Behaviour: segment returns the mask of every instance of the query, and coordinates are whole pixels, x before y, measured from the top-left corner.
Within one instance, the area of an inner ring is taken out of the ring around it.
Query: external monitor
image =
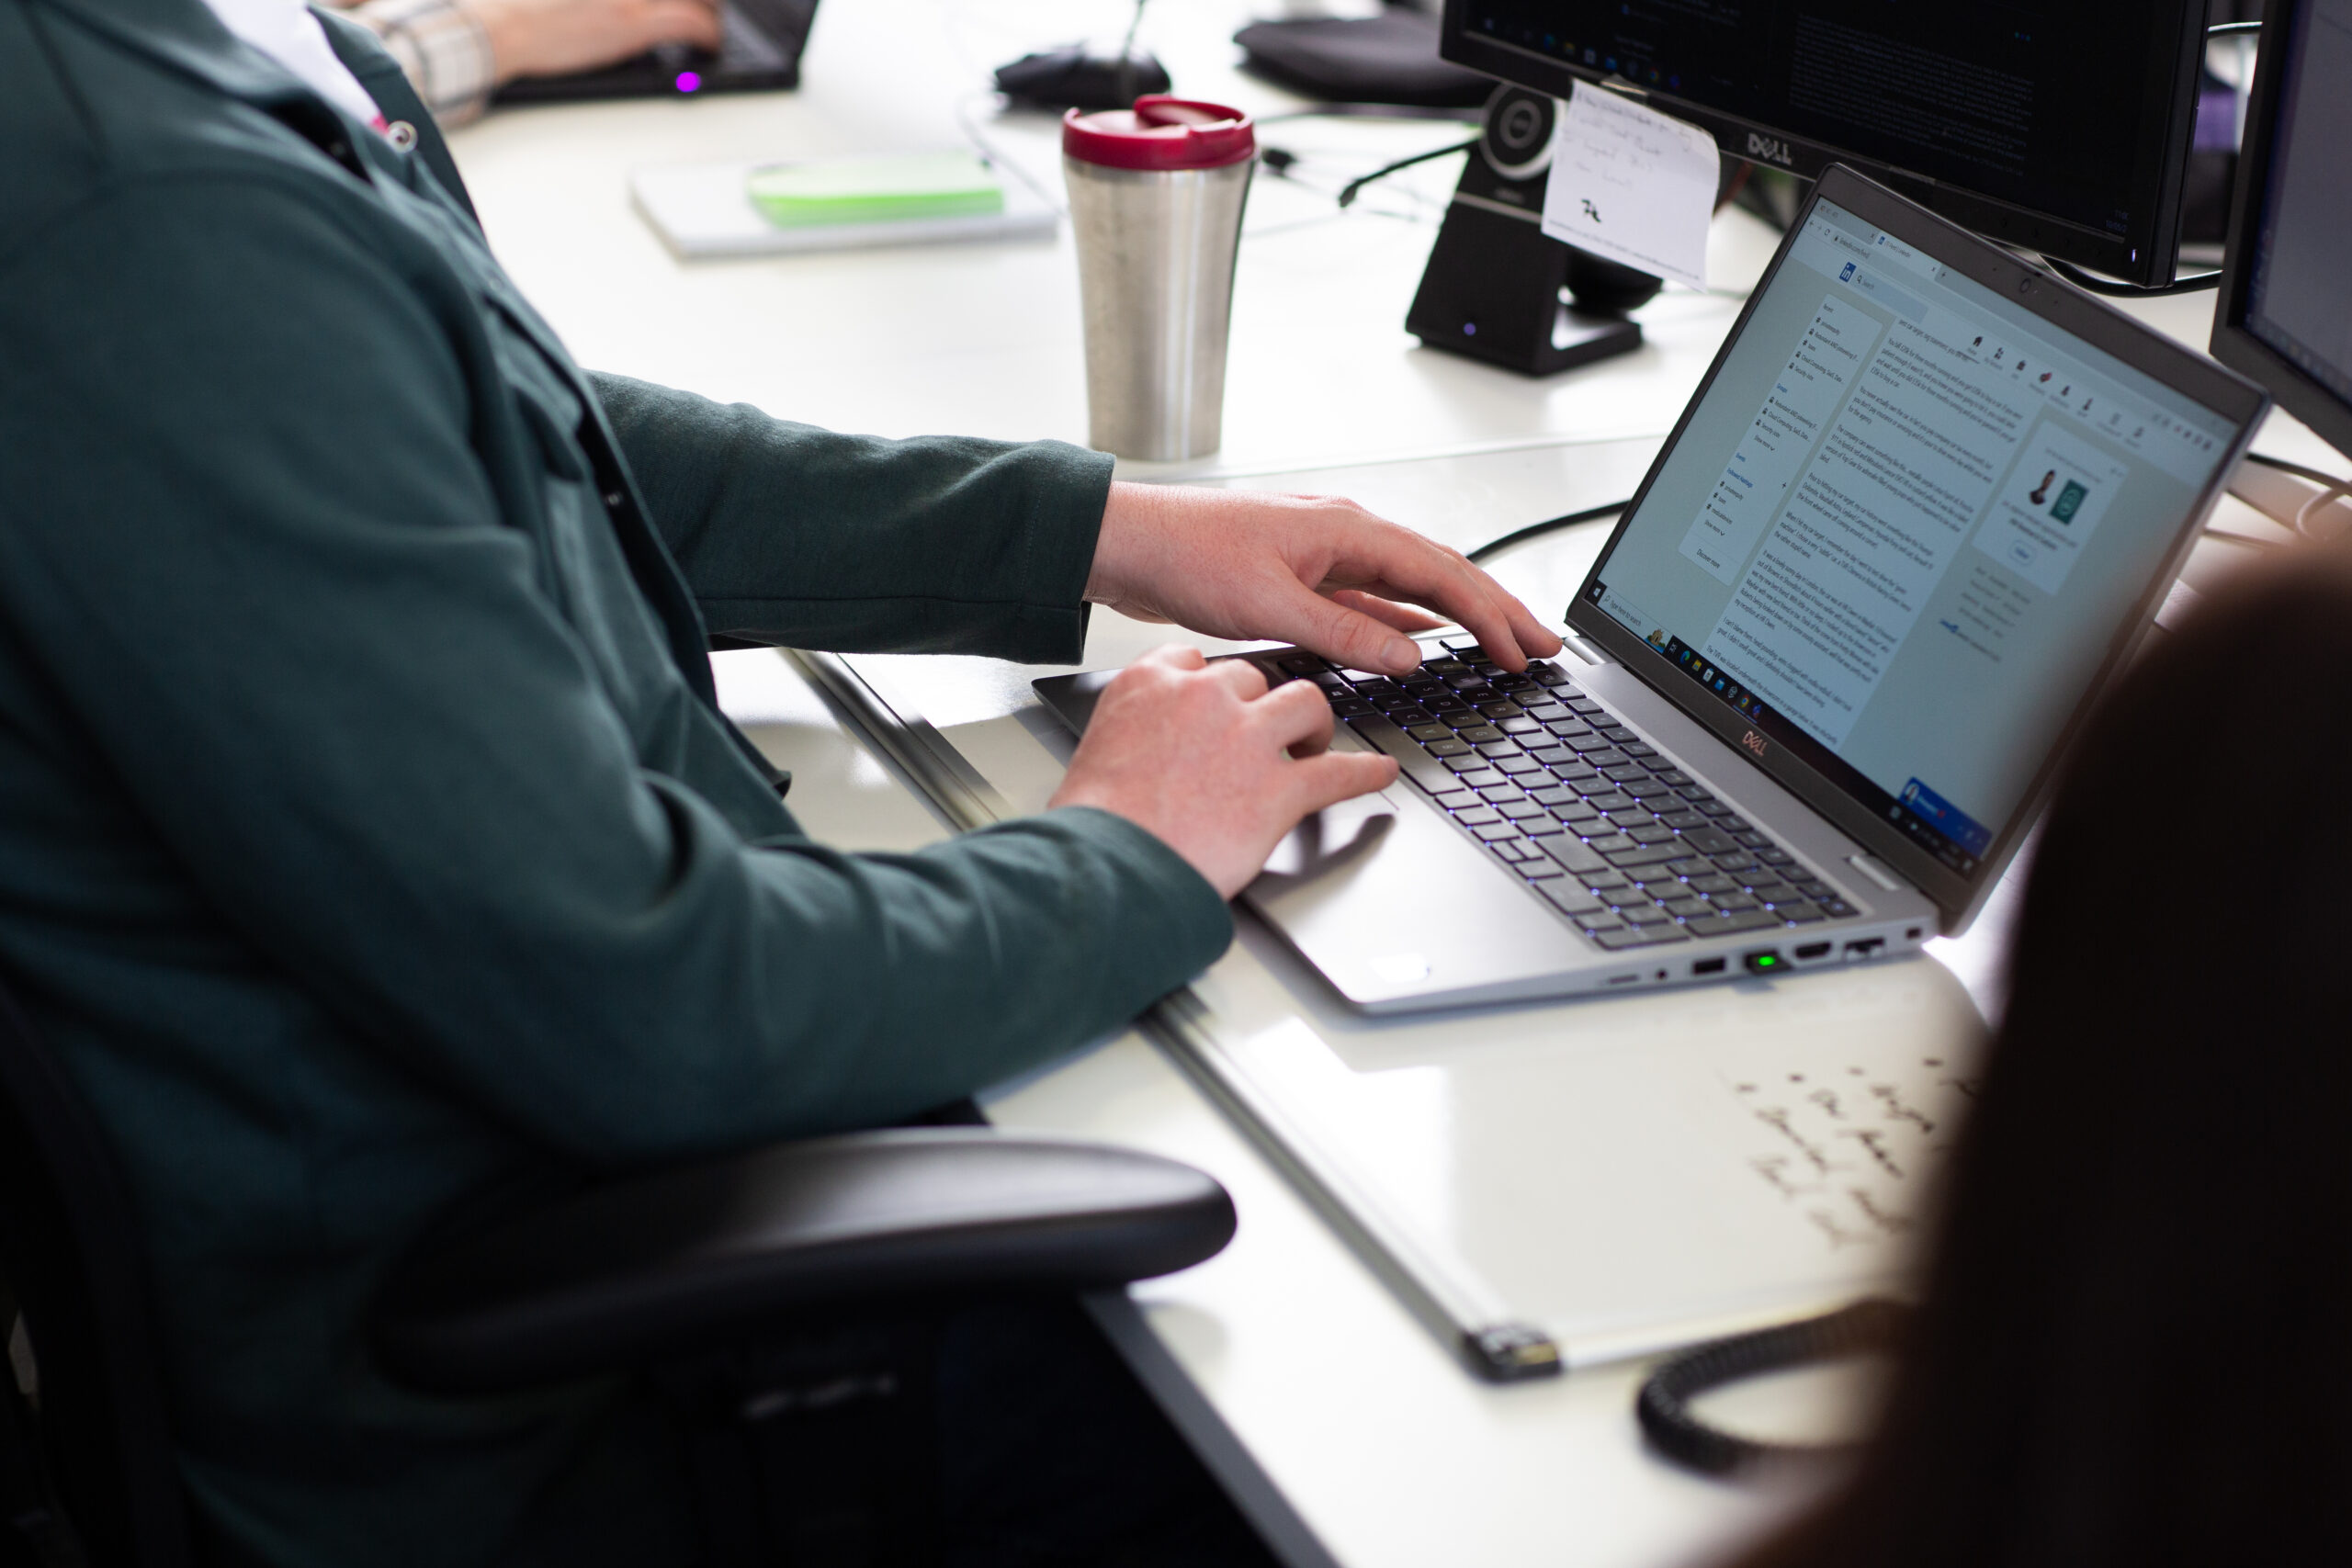
[[[1936,5],[1840,0],[1446,0],[1441,46],[1444,57],[1554,96],[1567,97],[1578,80],[1629,88],[1664,112],[1711,130],[1725,152],[1813,177],[1832,162],[1850,164],[1942,215],[1991,238],[2146,284],[2170,282],[2177,252],[2180,201],[2203,51],[2206,0],[2065,0],[2063,4],[1951,0]]]
[[[2352,0],[2270,0],[2242,151],[2224,273],[2211,344],[2215,358],[2263,383],[2278,404],[2346,455],[2352,455]]]

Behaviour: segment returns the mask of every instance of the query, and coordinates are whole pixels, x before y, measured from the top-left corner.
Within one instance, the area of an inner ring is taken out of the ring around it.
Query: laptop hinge
[[[1609,659],[1601,650],[1572,630],[1563,630],[1562,635],[1564,650],[1572,653],[1589,666],[1599,667],[1610,662]]]

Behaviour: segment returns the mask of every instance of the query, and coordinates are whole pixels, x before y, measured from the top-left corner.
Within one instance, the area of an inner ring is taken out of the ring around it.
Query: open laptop
[[[816,0],[724,0],[720,6],[722,41],[716,51],[668,45],[604,68],[556,76],[518,78],[499,88],[494,100],[503,104],[690,96],[705,93],[791,88],[797,85],[800,58],[813,20]]]
[[[1822,177],[1566,613],[1567,651],[1518,677],[1501,671],[1458,633],[1423,639],[1430,658],[1407,680],[1341,670],[1296,649],[1246,654],[1273,679],[1315,681],[1342,720],[1335,744],[1385,750],[1403,766],[1398,784],[1303,823],[1242,898],[1352,1004],[1374,1012],[1653,987],[1889,957],[1967,926],[2026,831],[2074,729],[2128,660],[2267,404],[2253,384],[1847,169]],[[1037,681],[1044,703],[1080,729],[1107,672]]]

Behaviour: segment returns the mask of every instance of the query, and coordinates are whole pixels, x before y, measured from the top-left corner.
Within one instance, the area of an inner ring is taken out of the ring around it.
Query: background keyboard
[[[1336,716],[1385,753],[1468,834],[1524,878],[1596,945],[1612,951],[1812,923],[1860,912],[1792,855],[1651,747],[1554,664],[1537,661],[1523,674],[1508,674],[1469,641],[1453,641],[1404,679],[1340,668],[1304,650],[1252,658],[1282,680],[1310,680],[1326,693]]]

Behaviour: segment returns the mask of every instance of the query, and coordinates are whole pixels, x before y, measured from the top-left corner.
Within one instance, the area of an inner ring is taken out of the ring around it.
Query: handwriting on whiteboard
[[[1975,1088],[1974,1080],[1944,1055],[1926,1055],[1865,1066],[1828,1057],[1768,1071],[1726,1075],[1724,1080],[1746,1114],[1748,1134],[1736,1152],[1755,1177],[1803,1216],[1833,1252],[1900,1244],[1912,1240],[1926,1217],[1923,1206],[1933,1194],[1932,1178],[1951,1147]]]

